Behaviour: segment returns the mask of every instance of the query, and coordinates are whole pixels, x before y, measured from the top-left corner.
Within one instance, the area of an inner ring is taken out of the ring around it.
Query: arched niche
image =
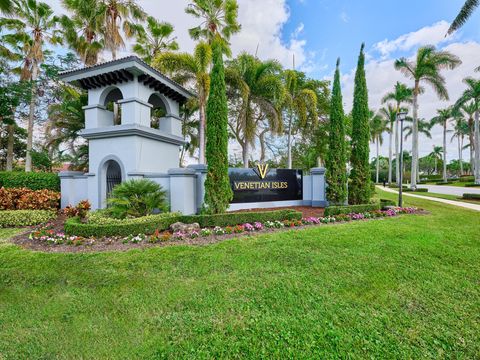
[[[114,187],[118,185],[125,180],[125,172],[122,163],[118,157],[114,156],[107,156],[101,163],[99,170],[99,186],[100,204],[106,207],[107,200],[112,191]]]
[[[109,86],[103,91],[100,97],[100,104],[104,106],[107,110],[113,114],[112,118],[113,120],[112,125],[120,125],[121,121],[121,107],[118,102],[124,98],[121,90],[117,87],[113,86]]]
[[[168,114],[170,113],[169,109],[169,105],[167,101],[163,97],[163,96],[157,93],[154,93],[149,96],[148,103],[152,105],[151,114],[151,118],[150,127],[156,129],[160,129],[160,120]]]

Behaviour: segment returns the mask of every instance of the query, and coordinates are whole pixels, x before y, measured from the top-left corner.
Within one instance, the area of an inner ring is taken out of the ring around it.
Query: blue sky
[[[365,42],[367,49],[371,49],[374,44],[386,39],[394,39],[402,35],[443,20],[451,22],[463,4],[465,0],[405,0],[401,2],[391,1],[361,0],[288,0],[290,15],[282,30],[282,38],[284,42],[288,42],[292,34],[303,23],[301,38],[306,40],[305,50],[315,53],[315,68],[310,74],[317,77],[330,76],[337,57],[341,56],[342,68],[346,71],[354,67],[361,42]],[[461,40],[480,40],[480,11],[477,11],[461,31]],[[402,51],[393,55],[406,55]],[[323,68],[328,65],[328,69]]]

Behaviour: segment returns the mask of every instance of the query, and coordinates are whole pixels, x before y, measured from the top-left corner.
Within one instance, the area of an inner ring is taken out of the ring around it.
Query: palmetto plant
[[[293,136],[296,131],[305,129],[309,127],[309,125],[315,125],[318,120],[317,105],[317,101],[318,101],[316,92],[309,87],[308,84],[299,82],[299,73],[294,70],[287,70],[285,73],[285,96],[284,109],[286,113],[287,151],[287,166],[290,170],[292,167],[292,148]]]
[[[467,88],[462,95],[455,105],[455,108],[458,108],[463,105],[472,100],[476,109],[475,113],[474,126],[474,167],[475,183],[480,185],[480,109],[480,80],[469,77],[464,79],[464,81],[467,86]]]
[[[431,86],[441,100],[448,100],[448,92],[446,88],[446,82],[444,77],[440,71],[444,69],[452,69],[461,64],[461,60],[456,56],[447,51],[438,51],[432,46],[426,46],[418,49],[416,59],[414,62],[404,58],[399,59],[395,61],[395,68],[414,81],[413,94],[413,109],[412,152],[412,160],[411,183],[412,188],[416,188],[418,173],[417,174],[418,165],[418,97],[421,91],[421,84],[425,83]]]
[[[111,50],[112,58],[116,59],[118,50],[125,47],[125,42],[122,36],[122,31],[128,39],[138,33],[141,27],[136,23],[145,19],[146,14],[140,6],[133,0],[99,0],[101,13],[103,38],[106,50]]]
[[[448,121],[452,118],[454,114],[451,107],[443,109],[437,110],[437,116],[431,119],[431,126],[437,125],[441,125],[443,128],[443,181],[447,183],[447,158],[446,160],[447,154],[447,133]]]
[[[58,20],[50,6],[45,3],[34,0],[16,0],[14,9],[15,19],[11,19],[11,24],[17,27],[17,32],[13,35],[12,40],[16,38],[18,42],[17,47],[21,50],[22,58],[22,63],[20,81],[30,81],[32,85],[27,128],[27,149],[25,163],[25,171],[32,171],[32,160],[31,156],[33,141],[33,131],[37,97],[37,92],[36,81],[38,77],[41,63],[44,61],[45,44],[49,43],[56,44],[62,41],[56,28]]]
[[[178,82],[183,85],[194,82],[199,103],[200,124],[199,125],[199,164],[205,164],[205,139],[206,117],[206,107],[210,86],[209,66],[212,60],[212,51],[210,45],[204,42],[199,42],[195,48],[193,55],[188,53],[181,53],[169,52],[161,53],[154,58],[151,65],[155,67],[161,71],[169,74]]]
[[[137,41],[132,50],[139,55],[145,61],[150,64],[155,57],[162,52],[178,50],[179,47],[175,37],[172,37],[174,29],[172,24],[165,22],[160,22],[150,15],[146,20],[146,29],[142,29],[137,36]]]
[[[104,24],[102,14],[104,10],[102,3],[96,0],[63,0],[62,2],[65,8],[73,14],[69,16],[66,15],[62,16],[61,21],[65,38],[70,47],[76,51],[86,66],[95,65],[98,61],[99,53],[103,50],[105,43],[102,32]]]
[[[203,40],[211,45],[213,40],[217,39],[221,45],[224,53],[229,57],[231,54],[229,44],[230,37],[234,34],[240,31],[241,27],[237,20],[238,16],[238,5],[236,0],[194,0],[186,7],[185,12],[195,17],[202,20],[201,24],[193,28],[189,29],[190,36],[195,40]]]
[[[448,30],[447,34],[450,34],[462,27],[472,14],[475,9],[480,5],[480,1],[478,0],[466,0],[458,15],[457,16],[451,24],[449,29]]]
[[[262,61],[249,54],[242,53],[235,59],[229,62],[225,72],[226,81],[229,86],[230,90],[238,99],[239,109],[234,122],[229,124],[231,130],[242,148],[243,161],[244,167],[248,167],[248,158],[250,154],[250,146],[254,145],[258,126],[265,118],[268,122],[270,129],[273,133],[280,133],[282,129],[282,125],[280,109],[282,103],[285,95],[285,90],[281,78],[280,73],[282,69],[281,65],[275,61]]]
[[[389,135],[389,156],[388,179],[388,183],[391,184],[392,182],[392,160],[393,162],[392,156],[393,150],[392,152],[393,144],[393,135],[395,131],[394,126],[397,121],[397,108],[389,103],[388,106],[384,107],[379,110],[379,114],[386,120],[389,125],[388,131]]]
[[[133,179],[124,182],[114,187],[110,196],[107,201],[109,206],[108,210],[114,217],[119,218],[133,217],[134,218],[145,216],[151,214],[154,210],[167,211],[166,197],[166,193],[159,184],[147,179]]]
[[[383,142],[383,133],[389,130],[389,121],[384,118],[383,116],[372,111],[370,111],[370,118],[369,122],[370,134],[372,143],[375,143],[376,147],[376,183],[379,183],[380,159],[379,149]]]
[[[394,91],[386,94],[382,99],[382,103],[393,102],[396,104],[395,111],[395,115],[399,112],[402,107],[402,105],[411,104],[413,100],[413,90],[403,83],[397,82],[394,87]],[[399,138],[400,134],[399,129],[399,120],[395,118],[395,148],[396,170],[396,178],[398,182],[400,173],[399,164]],[[389,170],[389,183],[391,183],[391,170]]]

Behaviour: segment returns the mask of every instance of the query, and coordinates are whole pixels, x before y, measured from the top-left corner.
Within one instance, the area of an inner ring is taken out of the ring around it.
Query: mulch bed
[[[235,213],[240,212],[249,212],[268,211],[289,210],[293,210],[297,211],[302,212],[302,216],[303,218],[314,217],[323,217],[324,215],[324,208],[319,208],[304,206],[292,206],[290,207],[285,207],[267,208],[263,208],[259,209],[259,208],[240,210],[235,211],[231,211]]]

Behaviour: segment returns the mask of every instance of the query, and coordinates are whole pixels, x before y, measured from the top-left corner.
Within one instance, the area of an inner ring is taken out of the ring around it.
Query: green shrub
[[[285,210],[270,211],[256,212],[244,212],[204,215],[195,215],[181,216],[178,220],[184,223],[199,223],[200,227],[231,226],[247,223],[273,221],[280,220],[278,221],[289,220],[300,220],[302,217],[302,213],[291,209]]]
[[[480,186],[479,184],[471,183],[467,183],[466,182],[465,187],[480,187]]]
[[[47,222],[55,218],[57,212],[49,210],[5,210],[0,212],[0,227],[17,227],[37,225],[43,223]]]
[[[474,182],[474,176],[468,175],[462,175],[464,176],[460,176],[458,180],[460,181],[458,182],[465,182],[469,183],[470,182]]]
[[[424,188],[418,188],[414,190],[410,189],[412,188],[407,187],[403,187],[403,192],[428,192],[428,189]]]
[[[397,205],[395,201],[388,199],[380,199],[380,207],[383,209],[387,207],[388,206],[395,206]]]
[[[116,186],[113,190],[108,200],[109,210],[113,217],[121,219],[128,217],[132,217],[136,218],[146,216],[152,213],[156,209],[163,211],[167,211],[166,193],[159,184],[147,179],[133,179],[124,182]]]
[[[474,193],[464,193],[463,195],[463,199],[470,200],[480,200],[480,194]]]
[[[109,217],[107,211],[96,211],[89,214],[87,223],[82,223],[77,217],[68,219],[65,224],[65,232],[77,236],[92,237],[125,236],[142,233],[147,234],[152,234],[157,230],[162,231],[168,229],[170,225],[176,222],[191,223],[198,222],[201,227],[228,226],[233,226],[238,224],[282,220],[300,220],[303,213],[292,210],[285,210],[258,212],[251,212],[231,213],[207,215],[181,215],[177,213],[165,213],[153,215],[132,219],[117,219]]]
[[[434,181],[439,181],[443,179],[443,176],[441,175],[421,175],[421,176],[420,180],[425,181],[431,182]]]
[[[10,171],[8,172],[0,172],[0,187],[11,188],[27,188],[33,190],[39,190],[46,189],[50,190],[59,191],[60,189],[60,179],[57,173],[35,172],[24,172],[16,171],[14,172]]]
[[[326,208],[324,215],[327,216],[332,216],[341,214],[360,213],[368,212],[373,211],[380,210],[381,206],[379,202],[375,203],[369,204],[364,204],[344,206],[331,206]]]

